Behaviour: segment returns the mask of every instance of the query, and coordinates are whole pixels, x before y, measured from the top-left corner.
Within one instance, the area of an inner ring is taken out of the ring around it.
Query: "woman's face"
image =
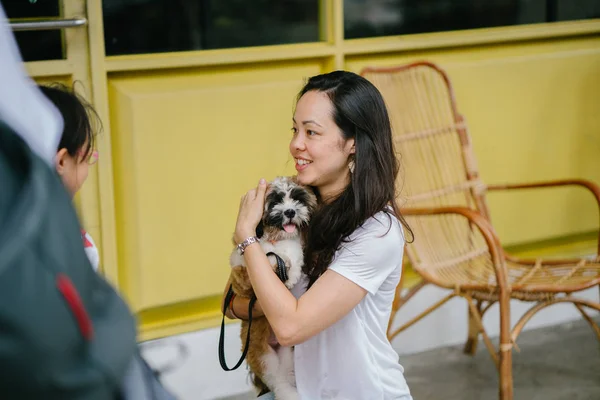
[[[333,119],[333,105],[326,93],[315,91],[309,91],[302,96],[298,102],[293,120],[293,136],[289,147],[291,155],[294,156],[298,182],[302,184],[317,187],[322,198],[327,199],[340,193],[350,182],[349,157],[355,152],[354,139],[345,139],[341,131]]]
[[[84,146],[82,150],[78,153],[76,157],[70,155],[65,148],[59,150],[56,156],[56,169],[69,193],[73,196],[77,193],[87,178],[89,173],[89,167],[96,162],[98,157],[95,151],[86,159],[83,156],[83,151],[86,147]]]

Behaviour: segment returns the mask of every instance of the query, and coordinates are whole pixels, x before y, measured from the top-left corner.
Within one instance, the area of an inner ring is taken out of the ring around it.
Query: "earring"
[[[351,174],[353,174],[355,169],[355,163],[354,159],[351,159],[348,164],[348,168],[349,168]]]

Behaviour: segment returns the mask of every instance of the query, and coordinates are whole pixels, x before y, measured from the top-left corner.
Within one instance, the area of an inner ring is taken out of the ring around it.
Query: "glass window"
[[[59,29],[51,31],[23,31],[15,32],[15,37],[24,61],[33,61],[63,59],[65,55],[63,50],[62,33]],[[2,5],[8,18],[11,23],[27,20],[54,17],[52,18],[60,17],[60,10],[59,1],[35,0],[4,0]]]
[[[600,18],[600,0],[560,0],[552,2],[555,3],[556,15],[556,19],[559,21],[575,20]]]
[[[422,33],[517,25],[580,19],[600,18],[600,0],[344,0],[345,39]]]
[[[151,53],[269,45],[319,41],[319,0],[126,0],[103,0],[105,42],[107,55]]]

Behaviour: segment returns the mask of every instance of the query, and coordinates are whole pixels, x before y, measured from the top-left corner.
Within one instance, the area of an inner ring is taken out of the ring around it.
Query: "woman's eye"
[[[311,130],[307,130],[307,134],[308,136],[312,136],[316,135],[316,132],[315,132]]]
[[[294,135],[297,134],[298,131],[297,128],[293,127],[292,126],[291,131]]]

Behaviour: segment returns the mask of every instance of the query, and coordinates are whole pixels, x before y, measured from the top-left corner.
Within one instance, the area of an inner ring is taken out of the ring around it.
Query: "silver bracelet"
[[[246,247],[247,247],[251,244],[258,242],[259,240],[256,236],[247,237],[244,241],[237,245],[237,249],[240,255],[243,255],[245,251]]]

